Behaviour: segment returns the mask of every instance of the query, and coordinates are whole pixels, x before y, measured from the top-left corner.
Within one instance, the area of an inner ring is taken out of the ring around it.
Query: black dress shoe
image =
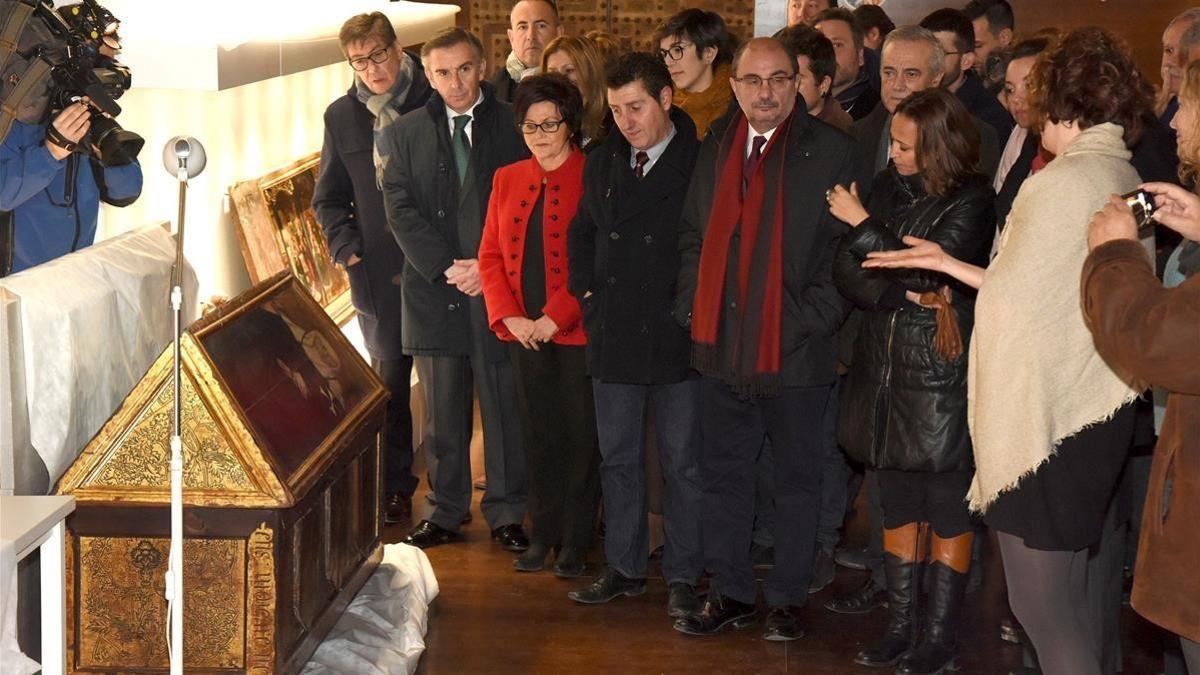
[[[765,631],[763,636],[766,641],[791,641],[803,637],[804,633],[799,614],[799,607],[775,607],[770,609],[766,621]]]
[[[830,601],[824,604],[826,609],[839,613],[848,614],[862,614],[886,605],[886,589],[875,583],[873,579],[868,579],[866,583],[858,589],[845,596]]]
[[[504,550],[512,552],[522,552],[527,550],[530,546],[529,540],[520,524],[512,523],[514,524],[503,525],[492,530],[491,535],[492,539],[498,541]]]
[[[541,571],[544,567],[544,562],[546,557],[549,552],[549,547],[535,542],[530,545],[525,552],[516,558],[513,562],[514,569],[519,572],[534,572]]]
[[[635,596],[642,595],[645,591],[645,580],[625,577],[611,568],[606,568],[602,574],[591,584],[581,589],[568,592],[568,597],[574,601],[583,604],[603,604],[622,596]]]
[[[556,562],[554,566],[554,575],[560,578],[575,578],[583,575],[586,568],[585,559],[585,552],[572,547],[563,547],[560,551]]]
[[[836,564],[849,569],[860,570],[866,570],[871,557],[866,547],[839,547],[834,550],[833,559]]]
[[[383,520],[385,524],[393,524],[410,521],[412,513],[412,501],[411,496],[397,492],[388,496],[384,504],[383,512],[384,516]]]
[[[709,594],[702,608],[698,612],[676,620],[674,624],[675,630],[688,635],[705,636],[715,634],[729,627],[738,628],[747,626],[754,622],[756,613],[755,605],[741,602],[722,596],[714,588]]]
[[[822,590],[831,584],[835,578],[836,570],[836,566],[833,560],[832,552],[822,548],[818,552],[814,561],[812,574],[813,574],[809,589],[809,593],[816,593]]]
[[[427,520],[422,520],[401,542],[423,549],[462,540],[462,535],[445,529]]]
[[[701,601],[693,585],[681,582],[670,583],[668,589],[668,615],[673,618],[682,618],[695,613],[701,608]]]

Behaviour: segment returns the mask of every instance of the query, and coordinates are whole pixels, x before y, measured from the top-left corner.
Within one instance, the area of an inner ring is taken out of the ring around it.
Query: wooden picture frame
[[[325,237],[310,205],[319,170],[320,156],[319,151],[258,178],[236,183],[230,190],[239,242],[251,282],[257,284],[284,270],[290,270],[337,324],[342,325],[354,315],[346,271],[333,263]]]

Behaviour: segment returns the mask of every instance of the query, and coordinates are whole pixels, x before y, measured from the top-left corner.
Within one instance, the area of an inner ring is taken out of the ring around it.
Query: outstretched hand
[[[912,268],[925,269],[933,271],[943,271],[948,257],[939,244],[912,236],[904,236],[902,241],[911,247],[906,249],[887,251],[872,251],[867,254],[867,259],[863,261],[862,268]]]

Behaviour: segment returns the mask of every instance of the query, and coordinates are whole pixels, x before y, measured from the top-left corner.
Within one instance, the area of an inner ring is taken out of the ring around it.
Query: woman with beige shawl
[[[933,243],[907,238],[912,250],[872,253],[865,267],[923,267],[943,272],[979,288],[968,375],[968,415],[977,469],[968,497],[970,504],[998,534],[1012,609],[1029,635],[1046,675],[1101,673],[1099,652],[1086,611],[1085,574],[1088,548],[1096,543],[1132,438],[1136,390],[1116,375],[1096,351],[1079,302],[1081,269],[1088,253],[1087,224],[1112,193],[1126,194],[1140,183],[1128,148],[1137,138],[1152,96],[1123,44],[1102,29],[1078,29],[1040,56],[1030,76],[1031,102],[1042,119],[1042,143],[1056,158],[1022,185],[1000,239],[998,255],[986,270],[949,257]]]

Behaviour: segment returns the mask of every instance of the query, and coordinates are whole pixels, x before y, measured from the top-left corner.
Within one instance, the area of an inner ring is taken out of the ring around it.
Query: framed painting
[[[333,263],[325,238],[311,205],[319,168],[319,153],[315,153],[259,178],[236,183],[230,190],[241,251],[252,283],[261,282],[284,270],[290,270],[339,326],[354,316],[346,272]]]

